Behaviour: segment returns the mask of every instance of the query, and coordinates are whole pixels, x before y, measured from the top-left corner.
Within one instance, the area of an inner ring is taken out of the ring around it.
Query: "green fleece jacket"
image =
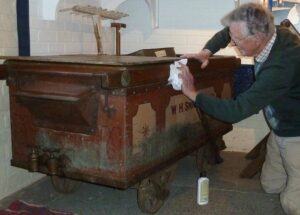
[[[256,75],[256,79],[252,86],[245,92],[241,94],[235,99],[221,99],[199,93],[196,98],[195,105],[208,114],[217,119],[227,122],[234,123],[244,119],[263,110],[267,107],[272,110],[271,116],[267,117],[267,121],[273,131],[279,136],[287,137],[300,136],[300,39],[286,28],[281,27],[277,27],[277,37],[269,55],[267,59],[261,66],[259,71]],[[214,35],[207,43],[204,48],[209,50],[214,54],[220,49],[226,47],[230,41],[229,28],[225,28]]]

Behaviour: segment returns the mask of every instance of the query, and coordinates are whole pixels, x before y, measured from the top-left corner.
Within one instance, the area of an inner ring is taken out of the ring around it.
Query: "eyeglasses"
[[[241,38],[238,38],[232,35],[232,34],[229,30],[229,34],[232,42],[232,45],[238,45],[245,41],[247,38],[251,36],[252,35],[247,35]]]

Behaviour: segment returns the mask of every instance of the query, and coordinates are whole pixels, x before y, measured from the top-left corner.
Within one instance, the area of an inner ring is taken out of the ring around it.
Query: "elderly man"
[[[194,54],[186,54],[181,57],[186,58],[193,58],[202,62],[202,69],[209,63],[209,57],[220,49],[225,47],[230,43],[236,46],[241,55],[248,56],[254,56],[255,62],[255,76],[256,80],[250,88],[235,99],[224,100],[202,94],[197,91],[194,86],[194,80],[187,66],[182,65],[180,78],[183,80],[182,90],[185,95],[195,102],[195,105],[214,118],[224,121],[234,123],[246,118],[263,110],[267,122],[271,130],[267,145],[267,153],[266,158],[261,175],[261,182],[265,191],[269,193],[280,193],[280,200],[284,211],[288,214],[300,214],[300,42],[299,38],[287,29],[280,27],[275,27],[272,14],[266,9],[259,4],[249,3],[240,6],[224,17],[221,21],[225,28],[213,36],[206,44],[204,48],[200,53]]]

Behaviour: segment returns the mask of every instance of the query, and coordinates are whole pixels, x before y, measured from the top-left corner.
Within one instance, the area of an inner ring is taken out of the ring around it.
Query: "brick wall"
[[[89,54],[93,54],[97,53],[97,49],[95,37],[94,37],[92,21],[91,17],[84,17],[80,15],[73,15],[69,12],[59,12],[60,9],[70,8],[75,5],[91,5],[100,6],[100,0],[60,0],[53,12],[54,14],[54,20],[45,20],[43,12],[43,4],[47,3],[47,0],[30,0],[30,25],[31,47],[31,55],[63,54],[76,54],[80,53]],[[112,54],[112,44],[111,29],[107,27],[104,27],[102,33],[103,41],[102,39],[104,53],[108,54]],[[48,9],[52,11],[52,7]]]
[[[199,52],[205,44],[208,39],[217,32],[214,30],[193,30],[171,29],[163,29],[159,28],[152,30],[151,34],[146,35],[142,32],[136,31],[130,31],[122,33],[122,49],[124,54],[132,52],[141,49],[145,48],[174,47],[176,52],[178,54]],[[227,48],[222,50],[217,54],[235,55],[234,49]]]
[[[30,174],[26,171],[10,166],[11,152],[10,120],[9,107],[8,88],[5,81],[0,81],[0,150],[0,199],[6,196],[31,183],[40,177],[38,174]],[[0,55],[9,55],[11,56],[18,55],[17,35],[16,24],[16,0],[0,0],[1,7],[0,20]]]

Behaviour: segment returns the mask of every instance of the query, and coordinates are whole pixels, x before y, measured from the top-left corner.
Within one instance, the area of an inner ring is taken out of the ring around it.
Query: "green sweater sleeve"
[[[288,64],[274,63],[263,65],[262,71],[252,86],[245,92],[241,94],[235,99],[222,99],[206,95],[199,93],[196,98],[195,105],[201,109],[208,114],[215,118],[226,122],[235,123],[244,119],[256,113],[263,108],[269,104],[270,104],[283,95],[288,91],[291,85],[290,85],[293,79],[293,68],[289,68],[282,66]]]
[[[225,27],[225,28],[215,34],[205,45],[203,49],[207,49],[211,51],[213,54],[220,50],[222,48],[224,48],[230,43],[231,39],[229,33],[229,27]]]

